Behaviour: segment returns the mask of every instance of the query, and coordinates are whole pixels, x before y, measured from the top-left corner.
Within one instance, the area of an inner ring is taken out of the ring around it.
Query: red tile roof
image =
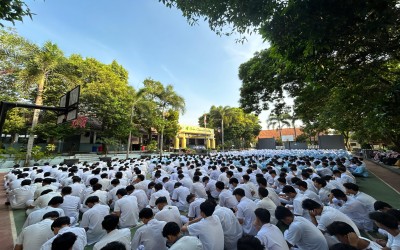
[[[258,136],[258,138],[272,138],[279,139],[280,137],[280,135],[279,130],[275,129],[271,130],[261,130]],[[294,129],[292,128],[283,128],[281,132],[282,136],[291,135],[295,136],[294,135]],[[303,134],[303,133],[300,128],[296,128],[296,136]]]

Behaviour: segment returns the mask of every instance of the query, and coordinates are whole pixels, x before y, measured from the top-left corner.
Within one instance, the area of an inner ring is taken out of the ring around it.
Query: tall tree
[[[185,111],[185,103],[184,98],[177,94],[174,89],[172,85],[164,86],[161,82],[150,79],[146,79],[143,84],[144,84],[145,91],[147,100],[152,100],[155,104],[159,113],[158,117],[155,119],[158,131],[160,131],[160,138],[159,142],[160,154],[161,156],[162,154],[164,139],[164,131],[166,124],[166,117],[169,111],[176,111],[184,113]]]
[[[33,12],[32,14],[29,8],[24,1],[18,0],[3,0],[1,1],[0,14],[0,20],[2,20],[10,22],[14,24],[15,24],[15,21],[22,21],[22,20],[24,16],[28,16],[32,19]],[[4,26],[2,22],[0,22],[0,26]]]

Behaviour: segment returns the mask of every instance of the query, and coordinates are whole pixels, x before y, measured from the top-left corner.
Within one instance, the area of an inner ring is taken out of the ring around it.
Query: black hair
[[[232,194],[234,195],[238,195],[242,197],[246,196],[245,195],[245,191],[241,188],[236,188],[233,192]]]
[[[282,220],[288,217],[292,217],[294,216],[292,212],[287,208],[282,206],[278,206],[275,211],[275,218],[278,220]]]
[[[119,221],[119,217],[117,215],[111,214],[106,216],[105,216],[102,222],[102,227],[107,231],[111,231],[117,228]]]
[[[381,201],[376,201],[374,204],[374,209],[375,211],[380,210],[386,208],[391,208],[393,207],[389,204],[385,202]]]
[[[256,180],[258,184],[263,186],[267,186],[267,180],[263,177],[260,177],[256,178]]]
[[[299,180],[300,181],[295,182],[296,185],[300,187],[302,187],[306,189],[308,188],[308,186],[307,182]]]
[[[127,190],[124,188],[119,189],[117,190],[116,195],[120,195],[123,196],[127,195]]]
[[[102,184],[98,183],[94,184],[92,187],[93,191],[101,190],[102,188]]]
[[[132,185],[128,185],[126,188],[127,192],[132,191],[136,190],[134,189],[136,188]]]
[[[229,180],[229,184],[235,184],[233,183],[237,184],[239,183],[239,182],[237,178],[230,178]]]
[[[163,228],[162,233],[163,237],[165,237],[165,238],[169,235],[177,236],[180,232],[180,228],[178,224],[175,222],[167,222]]]
[[[196,197],[194,194],[189,194],[188,196],[187,194],[186,201],[188,204],[190,200]]]
[[[143,208],[139,213],[139,218],[141,219],[146,218],[144,219],[149,219],[153,217],[154,215],[153,211],[151,210],[153,209],[147,208]]]
[[[167,198],[163,196],[158,198],[157,198],[155,202],[155,205],[157,205],[161,203],[168,203],[167,200]]]
[[[69,186],[65,186],[67,187],[63,187],[61,191],[61,194],[67,195],[72,193],[72,188]]]
[[[267,209],[261,208],[257,208],[254,212],[256,216],[263,224],[270,223],[270,217],[271,217],[270,213]]]
[[[67,250],[71,249],[77,239],[77,237],[74,233],[70,232],[65,232],[65,233],[58,235],[53,241],[51,246],[51,250]]]
[[[346,196],[346,195],[342,190],[338,189],[332,189],[331,192],[335,198],[345,198]]]
[[[302,201],[302,208],[308,210],[312,210],[317,209],[322,207],[319,203],[311,199],[306,199]]]
[[[128,250],[124,244],[118,241],[113,241],[111,242],[110,242],[100,249],[101,250]]]
[[[264,247],[259,239],[252,235],[243,235],[237,242],[237,250],[264,250]]]
[[[372,212],[369,214],[369,218],[391,229],[398,229],[398,222],[395,216],[392,215],[387,213],[379,212]]]
[[[344,183],[343,186],[347,189],[348,189],[358,192],[359,190],[359,186],[355,184],[351,183]]]
[[[258,193],[261,199],[262,198],[268,197],[269,193],[268,189],[261,187],[258,188]]]
[[[346,223],[341,221],[336,221],[327,226],[327,231],[330,235],[334,236],[335,235],[346,235],[352,232],[355,232],[353,228],[353,227]]]
[[[221,190],[223,190],[225,188],[225,184],[223,182],[219,181],[217,181],[215,185],[216,187],[217,188]]]
[[[51,226],[51,230],[54,231],[54,228],[60,228],[64,225],[69,225],[70,223],[70,218],[67,216],[62,216],[64,217],[59,217],[53,221],[52,225]]]
[[[297,193],[295,189],[294,188],[294,187],[287,185],[283,187],[282,190],[283,193]]]
[[[31,180],[27,179],[26,179],[21,182],[21,186],[30,185],[31,184]]]
[[[63,203],[63,197],[59,196],[56,196],[52,198],[51,199],[48,203],[49,206],[61,204]]]
[[[85,202],[85,205],[88,205],[88,203],[98,203],[99,201],[99,197],[97,196],[91,196],[87,198]]]
[[[99,179],[98,181],[98,178],[92,178],[92,180],[91,178],[89,182],[90,186],[92,186],[97,183],[98,183]]]
[[[204,213],[207,217],[211,216],[215,210],[215,208],[214,204],[208,201],[206,201],[200,204],[200,211]]]
[[[154,185],[155,190],[157,191],[162,190],[163,186],[161,183],[158,183]]]
[[[57,218],[59,217],[59,213],[56,211],[51,211],[46,213],[45,213],[42,218],[43,220],[49,218]]]

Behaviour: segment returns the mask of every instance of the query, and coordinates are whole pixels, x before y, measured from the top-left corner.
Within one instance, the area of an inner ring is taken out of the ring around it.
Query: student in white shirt
[[[167,200],[165,197],[161,197],[157,199],[155,203],[159,211],[159,212],[156,213],[155,218],[156,219],[160,221],[170,222],[174,222],[178,224],[180,226],[182,225],[181,216],[179,210],[176,206],[172,206],[168,205]]]
[[[208,201],[201,203],[200,207],[201,215],[202,219],[200,221],[196,222],[193,221],[189,222],[182,227],[182,231],[184,232],[188,231],[189,235],[196,236],[199,238],[203,246],[203,250],[224,250],[224,243],[221,239],[225,238],[224,237],[222,226],[219,219],[216,215],[213,215],[215,208],[214,204]]]
[[[110,214],[105,217],[102,223],[102,226],[104,230],[106,230],[107,234],[100,240],[94,245],[93,250],[100,250],[109,243],[111,242],[118,241],[124,244],[127,250],[131,249],[131,234],[130,229],[126,228],[122,229],[117,229],[119,222],[119,217],[113,214]]]
[[[282,192],[286,194],[286,195],[293,203],[293,211],[294,215],[299,216],[308,217],[308,212],[304,211],[304,210],[302,207],[302,201],[307,198],[307,197],[297,192],[294,188],[294,187],[286,185],[286,186],[283,187]]]
[[[369,212],[363,204],[359,201],[352,197],[348,196],[342,191],[338,189],[331,190],[330,202],[330,206],[334,207],[345,214],[352,219],[359,229],[370,231],[374,230],[373,229],[373,225],[372,221],[368,217]],[[341,203],[341,206],[337,205],[333,203],[333,198],[335,198]]]
[[[154,218],[154,214],[151,208],[145,208],[140,211],[139,216],[140,220],[145,224],[139,228],[135,233],[132,240],[131,247],[134,250],[142,246],[146,249],[167,250],[166,245],[166,240],[161,233],[166,223],[165,221],[159,221]]]
[[[84,228],[87,234],[88,245],[92,245],[101,239],[105,234],[106,236],[106,231],[103,229],[101,224],[105,217],[109,214],[110,208],[107,206],[99,203],[99,197],[95,196],[91,196],[86,199],[86,205],[89,209],[82,215],[82,219],[80,223],[80,227]]]
[[[366,208],[369,212],[371,212],[375,211],[374,208],[374,204],[376,201],[376,199],[369,195],[363,192],[359,191],[359,186],[355,184],[351,183],[346,183],[342,185],[345,187],[346,193],[346,194],[353,195],[354,198],[362,203]]]
[[[270,219],[271,217],[270,212],[266,209],[262,208],[258,208],[254,211],[256,218],[254,223],[259,231],[258,231],[256,236],[261,242],[264,246],[266,250],[290,250],[284,238],[282,233],[278,227],[270,223]]]
[[[174,190],[172,194],[172,201],[173,201],[175,206],[177,206],[180,211],[187,211],[188,207],[188,204],[186,200],[187,196],[190,194],[190,190],[186,187],[183,186],[182,183],[178,182],[174,184]]]
[[[202,198],[206,199],[208,197],[204,186],[203,183],[200,182],[200,177],[197,175],[196,174],[193,178],[193,184],[190,189],[190,192],[196,196],[198,198]]]
[[[8,192],[8,199],[10,203],[10,205],[12,209],[25,209],[27,206],[27,202],[29,201],[33,202],[34,192],[35,190],[33,186],[31,186],[31,180],[27,179],[21,182],[21,187],[13,189]]]
[[[332,207],[327,206],[323,206],[316,202],[310,199],[305,199],[302,204],[302,207],[309,212],[310,218],[312,223],[318,227],[323,233],[327,231],[326,227],[336,221],[340,221],[346,223],[352,227],[354,232],[358,235],[360,235],[359,230],[356,225],[348,216],[336,209]],[[317,221],[317,216],[319,217]]]
[[[78,238],[77,235],[72,232],[66,232],[56,236],[56,237],[51,244],[51,249],[73,249],[75,243]]]
[[[162,231],[162,233],[163,237],[167,239],[167,245],[169,246],[169,250],[184,250],[188,249],[193,250],[203,250],[203,246],[202,243],[197,237],[193,236],[183,236],[180,226],[176,223],[174,222],[167,222]]]
[[[56,211],[59,213],[60,217],[64,216],[64,211],[58,206],[63,202],[63,198],[61,196],[57,196],[52,198],[49,202],[47,207],[37,210],[29,214],[22,228],[24,228],[30,225],[32,225],[41,221],[44,215],[45,214],[52,211]]]
[[[243,233],[246,234],[252,235],[256,235],[257,231],[253,223],[255,219],[255,215],[254,212],[257,207],[255,202],[246,197],[245,196],[245,192],[242,188],[238,188],[234,190],[233,194],[237,200],[239,202],[237,206],[236,217],[237,217],[240,224],[242,224],[243,228]]]
[[[63,198],[63,203],[58,207],[64,210],[65,217],[66,216],[67,216],[71,218],[74,218],[74,221],[71,221],[72,226],[73,225],[78,222],[79,212],[80,206],[81,208],[80,198],[71,195],[72,191],[71,187],[68,186],[63,188],[62,187],[61,194]]]
[[[197,197],[193,194],[189,194],[186,199],[187,203],[189,204],[189,208],[187,216],[188,216],[190,222],[191,221],[197,218],[201,218],[201,214],[200,207],[201,204],[206,201],[204,198],[195,198]]]
[[[77,238],[72,247],[72,250],[83,250],[87,243],[87,239],[85,230],[83,228],[75,227],[70,227],[70,218],[66,216],[57,218],[52,224],[51,227],[55,235],[54,237],[50,239],[42,245],[41,250],[51,250],[53,241],[60,235],[66,233],[66,232],[70,232],[74,233],[77,237]]]
[[[257,206],[257,208],[263,208],[268,210],[270,214],[270,222],[275,225],[276,225],[278,221],[276,220],[275,215],[276,206],[274,202],[268,197],[269,193],[267,189],[262,187],[259,187],[258,192],[260,199],[256,204]]]
[[[172,205],[171,198],[170,200],[170,195],[167,190],[164,189],[162,184],[160,183],[158,183],[154,185],[155,192],[151,194],[151,196],[149,202],[150,207],[153,208],[155,207],[155,201],[160,197],[166,197],[167,201],[169,205]]]
[[[366,249],[371,250],[377,250],[382,249],[382,246],[381,246],[377,243],[360,236],[355,232],[353,227],[346,223],[341,221],[336,221],[327,226],[327,232],[332,236],[333,236],[342,243],[353,246],[357,249],[362,250]]]
[[[400,231],[398,221],[396,217],[391,214],[387,213],[379,212],[373,212],[369,214],[369,218],[374,221],[377,226],[381,229],[385,230],[388,234],[388,239],[386,245],[386,247],[391,249],[392,250],[400,250]]]
[[[320,230],[313,224],[308,220],[300,216],[294,216],[292,212],[288,209],[284,207],[280,206],[276,208],[275,217],[283,223],[290,227],[285,231],[284,236],[285,240],[292,246],[297,246],[297,249],[302,250],[328,250],[328,245],[326,240],[324,236]]]
[[[44,243],[55,235],[51,229],[51,226],[54,220],[58,218],[59,216],[58,212],[52,211],[47,213],[43,216],[43,220],[37,223],[24,228],[18,237],[16,241],[16,246],[15,244],[14,250],[20,250],[24,249],[39,250]]]
[[[207,193],[208,197],[213,197],[211,198],[217,199],[219,195],[219,193],[216,188],[215,183],[216,185],[216,181],[207,176],[204,176],[202,179],[203,182],[205,186],[205,189]]]
[[[114,210],[113,214],[114,212],[119,218],[119,228],[130,228],[136,226],[138,222],[138,218],[139,212],[137,202],[137,200],[135,196],[128,196],[127,193],[126,189],[122,188],[116,192],[118,199],[115,203]]]
[[[149,200],[146,194],[143,190],[139,189],[137,189],[132,185],[130,185],[126,187],[126,188],[128,195],[134,196],[137,198],[138,206],[139,211],[140,211],[148,205],[149,205]]]
[[[232,210],[225,207],[223,207],[217,206],[216,201],[210,200],[214,202],[214,206],[216,206],[215,210],[213,214],[219,217],[223,230],[224,234],[224,249],[229,249],[236,250],[237,248],[237,243],[238,239],[242,237],[243,229]]]
[[[224,207],[231,208],[229,209],[234,209],[238,203],[238,202],[235,197],[236,196],[233,196],[231,191],[227,189],[225,189],[225,185],[223,182],[219,181],[216,184],[215,183],[217,191],[221,194],[219,194],[219,206]]]

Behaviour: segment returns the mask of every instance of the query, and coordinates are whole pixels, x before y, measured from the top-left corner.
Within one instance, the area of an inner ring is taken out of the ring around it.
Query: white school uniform
[[[201,216],[200,211],[200,207],[201,203],[205,202],[206,200],[203,198],[196,198],[192,203],[191,202],[189,206],[188,215],[186,215],[190,218],[200,218]]]
[[[132,240],[131,245],[131,249],[136,250],[140,245],[144,245],[144,249],[167,250],[166,245],[166,239],[162,235],[162,231],[166,223],[165,221],[159,221],[155,219],[151,219],[148,223],[140,227],[135,233]]]
[[[198,236],[203,245],[203,250],[224,250],[224,242],[221,240],[224,236],[223,230],[219,219],[216,215],[212,215],[199,221],[199,222],[192,224],[188,226],[188,231],[190,235],[194,236]]]
[[[24,228],[18,237],[16,241],[17,246],[18,245],[23,245],[23,249],[39,250],[43,244],[54,236],[54,232],[51,230],[51,226],[54,221],[51,219],[46,219],[37,223]]]
[[[172,206],[166,205],[162,210],[156,213],[155,218],[156,219],[160,221],[170,222],[174,222],[178,224],[181,228],[182,224],[180,213],[177,207],[176,206]]]
[[[236,250],[237,248],[237,242],[242,236],[243,229],[242,227],[235,216],[235,215],[231,209],[224,207],[217,207],[214,212],[213,215],[217,215],[220,220],[223,229],[224,235],[224,247],[225,249],[229,249]]]
[[[243,219],[243,225],[242,223],[244,235],[245,234],[247,234],[255,236],[257,232],[257,231],[253,223],[256,217],[255,216],[254,211],[255,211],[257,207],[255,202],[251,200],[246,197],[243,197],[238,204],[237,207],[236,217],[239,219]]]
[[[297,246],[299,250],[328,250],[328,245],[324,236],[320,230],[312,223],[306,219],[299,216],[295,216],[293,221],[285,232],[284,235],[285,240],[291,244]]]
[[[238,203],[235,197],[236,196],[233,196],[231,191],[229,190],[225,189],[221,191],[219,195],[219,205],[222,207],[232,208],[236,207]]]
[[[264,224],[258,232],[256,236],[261,242],[264,246],[266,250],[289,250],[289,248],[284,238],[282,233],[278,227],[272,224],[268,223]]]
[[[87,237],[88,245],[90,245],[99,241],[102,237],[106,235],[106,231],[102,228],[102,224],[101,224],[104,219],[105,216],[108,215],[110,210],[108,206],[100,204],[95,204],[93,207],[88,210],[82,215],[82,219],[80,223],[80,227],[89,229],[85,232],[87,233]]]
[[[119,225],[120,228],[129,228],[137,225],[139,218],[139,212],[138,207],[137,200],[135,196],[131,196],[125,195],[120,199],[115,202],[114,211],[115,212],[120,212]]]
[[[82,228],[65,226],[59,230],[58,234],[53,237],[50,239],[45,243],[43,245],[40,250],[51,250],[52,248],[52,244],[55,238],[59,235],[63,234],[67,232],[72,232],[78,237],[73,245],[72,250],[82,250],[87,244],[87,239],[85,230]]]
[[[195,182],[191,187],[190,192],[196,196],[198,198],[206,198],[208,197],[204,186],[203,184],[199,182]]]
[[[125,248],[129,250],[130,248],[131,250],[131,234],[130,229],[127,228],[123,229],[116,229],[112,231],[107,234],[99,241],[94,245],[93,250],[99,250],[109,243],[114,241],[118,241],[125,245]]]

